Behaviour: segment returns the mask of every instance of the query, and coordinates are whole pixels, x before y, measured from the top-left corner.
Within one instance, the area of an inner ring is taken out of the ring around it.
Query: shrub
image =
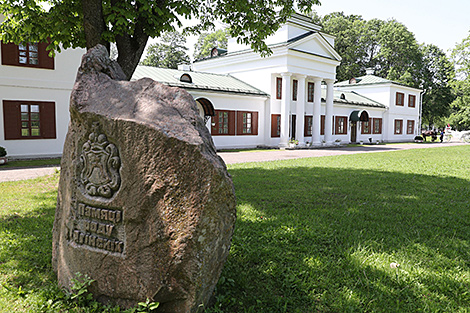
[[[5,148],[1,146],[0,147],[0,157],[3,157],[7,155],[7,152]]]

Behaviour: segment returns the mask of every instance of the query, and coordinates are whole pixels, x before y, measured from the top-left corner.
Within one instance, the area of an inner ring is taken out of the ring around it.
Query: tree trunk
[[[82,0],[83,21],[83,25],[85,36],[87,49],[90,49],[98,44],[102,44],[107,48],[109,53],[109,43],[101,39],[102,35],[106,28],[103,16],[102,4],[102,0]]]
[[[142,33],[138,35],[136,31],[136,34],[132,37],[129,35],[116,36],[116,43],[118,51],[118,55],[117,62],[121,67],[125,74],[128,80],[130,80],[138,64],[146,46],[149,36]]]
[[[139,19],[136,23],[134,33],[133,35],[126,34],[122,35],[116,35],[116,44],[118,52],[118,57],[117,61],[129,81],[138,64],[143,53],[149,37],[144,31],[142,25],[145,25],[145,21]],[[87,50],[99,44],[104,45],[110,53],[110,43],[102,39],[102,35],[107,29],[103,15],[102,0],[82,0],[83,20],[83,24]],[[112,0],[112,4],[115,5],[118,0]]]

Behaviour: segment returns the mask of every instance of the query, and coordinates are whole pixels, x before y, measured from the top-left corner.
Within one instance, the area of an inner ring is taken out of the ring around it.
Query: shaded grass
[[[29,167],[50,166],[59,166],[62,159],[58,158],[54,158],[52,159],[46,159],[24,160],[18,160],[10,161],[6,164],[4,164],[0,166],[0,171],[1,169],[10,168],[18,168]]]
[[[1,287],[0,292],[0,311],[5,312],[19,311],[26,312],[35,311],[37,302],[46,302],[56,290],[51,265],[51,251],[52,229],[57,194],[56,190],[58,178],[58,174],[51,176],[32,180],[4,183],[0,183],[0,283]]]
[[[238,216],[231,251],[215,293],[216,304],[210,312],[470,312],[470,185],[469,146],[448,147],[246,164],[229,165],[236,189]],[[51,242],[58,175],[28,181],[0,183],[0,312],[100,312],[104,309],[72,307],[62,301],[51,266]],[[389,268],[392,261],[402,264],[398,269]]]
[[[230,255],[217,288],[217,303],[213,311],[224,312],[464,312],[470,311],[470,168],[468,164],[470,150],[468,146],[306,159],[287,161],[231,165],[230,172],[233,176],[238,200],[238,218]],[[397,270],[390,267],[393,261],[402,265]]]

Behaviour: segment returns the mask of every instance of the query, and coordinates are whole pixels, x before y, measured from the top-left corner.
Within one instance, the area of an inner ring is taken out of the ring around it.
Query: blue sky
[[[447,52],[469,35],[470,27],[470,0],[359,0],[321,0],[322,6],[316,6],[315,9],[319,15],[323,16],[329,13],[341,11],[348,15],[353,14],[360,15],[367,20],[375,18],[385,20],[393,18],[402,23],[414,34],[419,43],[434,44]]]

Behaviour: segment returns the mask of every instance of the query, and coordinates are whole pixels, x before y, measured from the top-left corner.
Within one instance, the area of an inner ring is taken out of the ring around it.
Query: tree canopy
[[[452,86],[456,97],[451,106],[451,113],[447,121],[451,125],[459,130],[470,129],[470,32],[469,35],[458,44],[457,45],[452,52],[452,58],[455,68],[457,76],[457,79],[452,82]]]
[[[194,46],[195,50],[194,51],[194,59],[199,59],[210,56],[210,51],[211,53],[212,48],[216,47],[224,49],[228,48],[227,47],[228,39],[227,39],[229,31],[228,29],[221,29],[210,33],[206,32],[201,34],[198,39]]]
[[[421,57],[419,46],[413,34],[402,24],[394,20],[385,21],[374,19],[367,21],[358,15],[346,15],[342,12],[335,12],[318,19],[324,31],[336,36],[335,49],[343,57],[342,62],[337,71],[337,79],[341,81],[364,75],[367,68],[374,68],[378,76],[416,87],[420,86],[416,73]]]
[[[454,68],[452,63],[441,49],[434,45],[422,45],[420,48],[422,55],[422,59],[419,76],[421,80],[421,87],[424,91],[423,99],[422,118],[423,124],[430,125],[438,124],[441,128],[445,124],[444,119],[450,112],[450,105],[455,97],[454,97],[451,85],[455,75]]]
[[[176,69],[180,63],[187,63],[191,62],[187,53],[188,48],[186,46],[186,38],[177,31],[163,33],[162,35],[160,43],[150,45],[147,50],[147,55],[141,63],[142,65]]]
[[[342,56],[342,61],[337,70],[337,79],[340,81],[364,75],[367,68],[373,68],[376,75],[408,86],[425,90],[423,101],[422,117],[425,124],[431,125],[437,122],[444,123],[444,118],[450,113],[450,105],[454,99],[451,86],[454,75],[453,65],[443,51],[434,45],[419,45],[413,33],[408,30],[406,26],[393,19],[385,21],[377,19],[365,20],[360,15],[346,15],[340,11],[321,17],[313,12],[312,16],[322,27],[324,31],[336,36],[335,49]]]
[[[199,32],[209,29],[214,29],[217,19],[229,26],[230,35],[241,43],[248,44],[256,51],[265,54],[271,52],[263,40],[275,32],[295,11],[306,12],[310,11],[313,5],[319,4],[319,0],[258,0],[236,1],[215,0],[211,1],[199,0],[73,0],[1,0],[0,5],[0,13],[6,17],[0,27],[0,39],[6,42],[20,43],[25,42],[49,41],[48,49],[60,52],[60,48],[79,47],[90,48],[100,43],[109,48],[109,43],[115,42],[118,50],[118,62],[129,79],[132,75],[143,53],[149,37],[159,37],[163,32],[174,31],[176,27],[183,27],[182,19],[196,18],[200,21],[198,25],[185,28],[186,32]]]

